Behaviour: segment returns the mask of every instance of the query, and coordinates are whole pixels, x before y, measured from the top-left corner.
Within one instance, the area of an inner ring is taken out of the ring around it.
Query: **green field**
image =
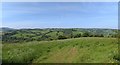
[[[111,38],[95,37],[83,37],[79,38],[74,38],[62,40],[45,41],[34,41],[21,43],[5,44],[2,45],[3,52],[2,53],[2,59],[3,63],[113,63],[120,62],[116,59],[117,57],[118,52],[118,48],[117,39],[115,38]]]

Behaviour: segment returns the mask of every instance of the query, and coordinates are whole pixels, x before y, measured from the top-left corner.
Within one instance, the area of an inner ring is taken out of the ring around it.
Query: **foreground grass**
[[[114,63],[119,62],[115,59],[114,58],[118,53],[117,54],[118,48],[117,39],[113,38],[77,38],[75,39],[58,40],[54,41],[43,41],[39,42],[37,41],[24,43],[8,44],[3,44],[3,54],[2,52],[3,58],[2,57],[3,63]]]

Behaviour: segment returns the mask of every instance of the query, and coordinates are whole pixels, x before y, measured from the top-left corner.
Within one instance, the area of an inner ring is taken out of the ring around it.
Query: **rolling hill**
[[[76,28],[71,28],[67,29],[63,28],[54,28],[38,29],[16,29],[4,28],[3,35],[2,34],[3,41],[2,39],[3,43],[14,43],[21,42],[25,41],[23,42],[36,41],[48,41],[62,39],[76,38],[83,37],[117,37],[117,33],[118,33],[116,29],[96,29],[98,28],[94,29],[96,28],[92,29],[88,29]]]

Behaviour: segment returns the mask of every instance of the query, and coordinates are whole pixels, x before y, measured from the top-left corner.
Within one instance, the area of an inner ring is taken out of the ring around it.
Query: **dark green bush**
[[[67,39],[67,37],[62,35],[58,36],[58,39]]]

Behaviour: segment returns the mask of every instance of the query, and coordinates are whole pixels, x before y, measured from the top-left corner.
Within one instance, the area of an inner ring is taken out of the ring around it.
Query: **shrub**
[[[67,39],[67,37],[62,35],[58,36],[58,39]]]
[[[82,37],[89,37],[89,33],[88,32],[84,32],[86,33],[83,33]]]
[[[81,34],[77,34],[73,37],[76,38],[82,37],[81,36]]]

